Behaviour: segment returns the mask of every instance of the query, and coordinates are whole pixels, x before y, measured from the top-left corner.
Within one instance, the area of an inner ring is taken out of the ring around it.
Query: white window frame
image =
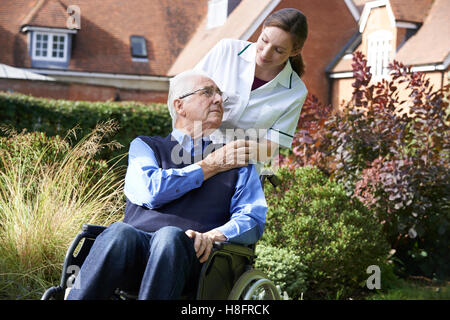
[[[381,79],[387,77],[389,73],[388,66],[390,59],[391,53],[393,49],[393,36],[392,32],[385,30],[378,30],[368,35],[367,40],[368,64],[371,68],[371,72],[372,76],[376,79]]]
[[[227,19],[228,13],[228,0],[209,0],[208,3],[207,29],[210,29],[224,25]]]
[[[34,31],[33,34],[32,58],[34,60],[46,61],[61,62],[66,62],[68,55],[68,34],[64,33],[46,32],[38,31]],[[45,36],[43,35],[48,35],[47,52],[47,56],[36,56],[37,44],[37,35]],[[63,57],[52,57],[53,45],[53,36],[63,37],[64,40]]]

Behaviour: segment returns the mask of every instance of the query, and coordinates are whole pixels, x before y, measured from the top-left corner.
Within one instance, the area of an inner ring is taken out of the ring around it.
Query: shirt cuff
[[[232,220],[228,221],[228,222],[221,226],[216,228],[216,229],[224,234],[228,241],[231,237],[232,239],[237,233],[238,235],[239,228],[236,222]]]
[[[250,245],[255,243],[260,239],[259,235],[258,228],[259,227],[255,226],[244,232],[240,232],[237,222],[230,220],[225,224],[215,229],[223,233],[227,240],[232,243],[236,243],[246,245]]]

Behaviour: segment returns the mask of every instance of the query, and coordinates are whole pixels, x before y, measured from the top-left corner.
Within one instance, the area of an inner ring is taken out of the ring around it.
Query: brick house
[[[450,1],[446,0],[380,0],[374,1],[354,0],[353,14],[358,22],[359,28],[328,67],[327,72],[330,78],[331,98],[332,105],[336,107],[344,100],[348,100],[351,95],[352,89],[353,75],[351,65],[353,52],[359,50],[365,55],[371,68],[373,82],[389,78],[387,66],[394,59],[412,67],[412,71],[423,71],[431,81],[435,89],[440,88],[449,83],[450,41]]]
[[[261,24],[270,13],[283,8],[296,8],[300,10],[307,16],[309,32],[302,54],[306,65],[306,72],[303,79],[309,91],[326,103],[329,99],[329,79],[325,71],[326,67],[345,45],[348,40],[357,30],[358,26],[348,7],[347,1],[341,0],[257,0],[243,0],[228,17],[222,26],[211,29],[206,28],[209,19],[205,17],[170,69],[168,75],[173,75],[192,67],[206,54],[211,47],[221,39],[226,37],[252,41],[256,41],[261,31]]]
[[[0,79],[0,90],[14,90],[35,95],[78,100],[132,100],[166,102],[168,83],[167,71],[172,63],[195,29],[207,10],[207,1],[183,0],[158,1],[154,0],[132,0],[128,1],[112,0],[95,1],[89,0],[1,0],[0,5],[0,63],[51,77],[56,80],[30,84],[27,80]]]
[[[394,58],[436,75],[435,79],[448,80],[444,73],[448,71],[448,20],[445,15],[449,13],[448,0],[379,0],[375,1],[351,0],[134,0],[127,1],[111,0],[96,1],[87,0],[1,0],[0,5],[0,63],[45,76],[47,81],[0,77],[0,90],[11,90],[41,96],[78,100],[129,100],[166,102],[169,77],[187,69],[192,68],[216,42],[225,37],[256,41],[262,22],[271,12],[288,7],[299,8],[308,17],[309,35],[302,53],[307,66],[304,80],[310,92],[326,103],[335,104],[348,96],[352,79],[350,53],[359,49],[379,65],[380,48],[374,47],[377,54],[369,55],[368,43],[379,43],[372,39],[385,36],[395,45],[385,57]]]
[[[0,79],[0,90],[10,90],[58,98],[92,100],[102,100],[115,99],[165,102],[169,78],[178,72],[191,67],[219,40],[226,37],[255,41],[260,31],[260,25],[271,12],[286,7],[300,8],[308,17],[311,31],[303,54],[308,68],[304,79],[310,91],[324,100],[328,100],[328,78],[323,70],[357,28],[345,0],[314,1],[308,0],[169,0],[164,1],[146,0],[133,0],[125,2],[116,0],[93,1],[89,0],[1,0],[0,5],[0,63],[44,75],[56,81],[29,81],[22,79]],[[69,9],[72,4],[80,8],[80,28],[68,29],[68,21],[72,23],[74,19]],[[50,52],[52,44],[64,47],[58,52]],[[43,57],[42,47],[46,42],[47,56]],[[59,55],[52,59],[51,54]],[[56,36],[54,44],[52,36]]]

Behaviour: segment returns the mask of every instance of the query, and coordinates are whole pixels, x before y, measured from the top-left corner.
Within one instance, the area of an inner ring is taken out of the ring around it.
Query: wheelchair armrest
[[[67,282],[69,278],[72,274],[72,272],[68,272],[68,268],[74,265],[81,266],[89,252],[91,247],[97,236],[101,234],[106,228],[105,226],[93,225],[87,224],[83,224],[80,233],[78,233],[70,245],[66,253],[61,276],[60,286],[64,291],[67,286]],[[78,246],[80,248],[77,250]]]
[[[82,229],[82,231],[94,237],[96,237],[102,233],[107,227],[105,226],[95,225],[87,224],[83,224]]]
[[[229,253],[243,256],[254,257],[254,246],[251,246],[251,247],[243,245],[226,242],[215,242],[213,245],[213,249],[218,250]]]

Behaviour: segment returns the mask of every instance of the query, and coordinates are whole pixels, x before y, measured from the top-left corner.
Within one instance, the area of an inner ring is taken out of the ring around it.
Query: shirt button
[[[180,192],[179,191],[179,189],[176,189],[176,193]]]
[[[195,181],[197,185],[199,184],[199,180],[197,180]]]

